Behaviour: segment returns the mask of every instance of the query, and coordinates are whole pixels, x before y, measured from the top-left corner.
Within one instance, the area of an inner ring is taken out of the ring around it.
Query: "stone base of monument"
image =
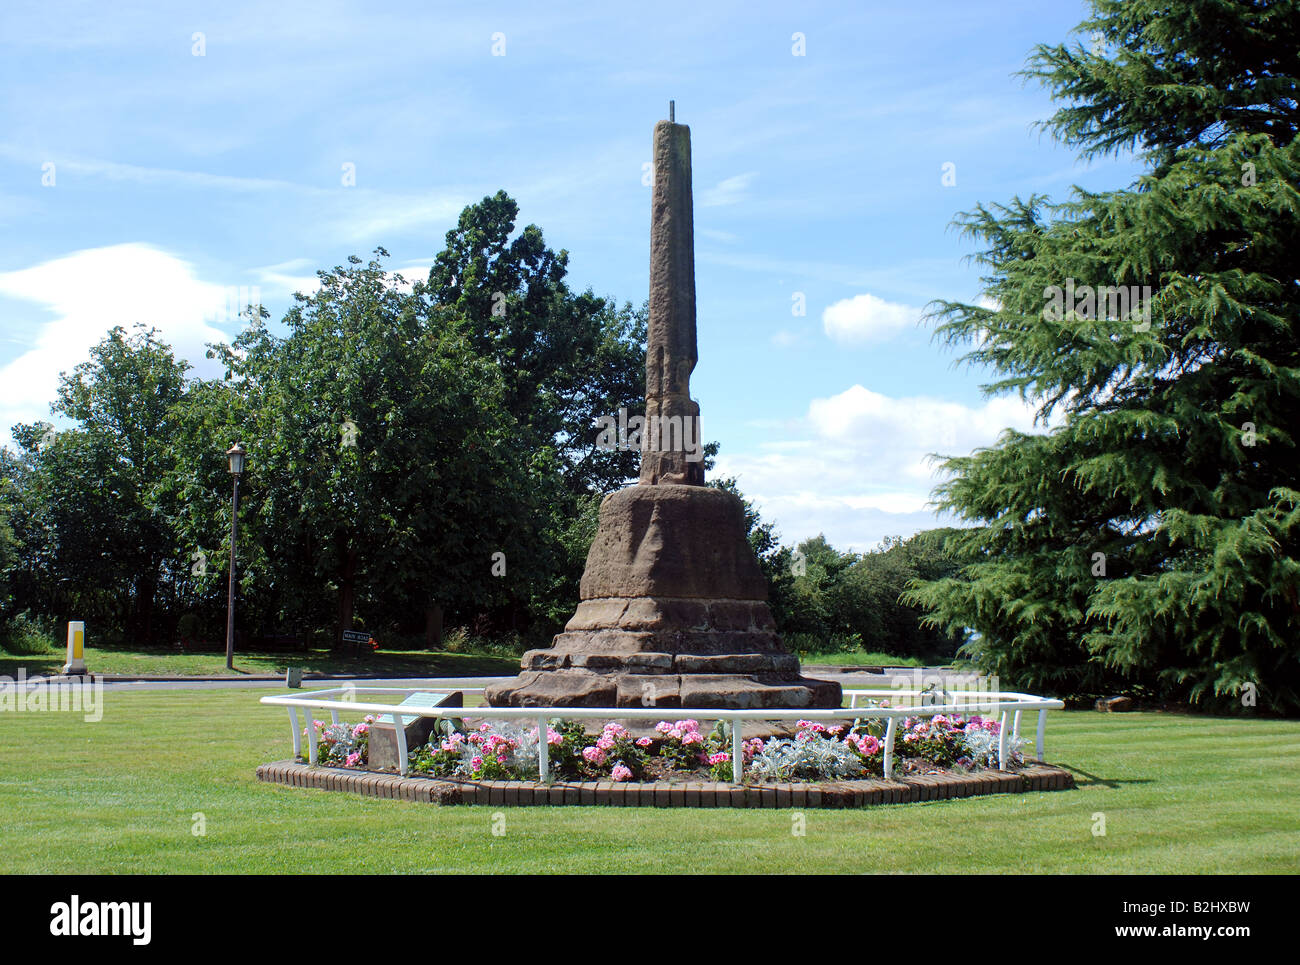
[[[767,583],[745,535],[743,502],[729,491],[702,486],[660,484],[633,486],[605,497],[581,584],[581,601],[573,617],[549,648],[525,652],[517,678],[488,687],[484,695],[491,706],[553,706],[701,708],[832,708],[841,705],[840,684],[800,676],[798,659],[784,649],[767,604]]]

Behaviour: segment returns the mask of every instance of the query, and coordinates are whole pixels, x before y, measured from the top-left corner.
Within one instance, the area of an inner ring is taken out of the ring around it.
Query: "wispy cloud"
[[[715,207],[732,205],[740,203],[748,197],[749,188],[757,176],[757,172],[752,171],[724,179],[712,188],[707,189],[700,194],[699,204],[704,207]]]

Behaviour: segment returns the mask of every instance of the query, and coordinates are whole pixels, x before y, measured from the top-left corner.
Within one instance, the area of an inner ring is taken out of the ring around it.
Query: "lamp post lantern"
[[[226,649],[226,668],[233,671],[234,633],[234,609],[236,578],[236,545],[239,496],[239,480],[245,466],[246,452],[238,441],[226,452],[229,471],[233,478],[232,511],[228,597],[228,607]]]

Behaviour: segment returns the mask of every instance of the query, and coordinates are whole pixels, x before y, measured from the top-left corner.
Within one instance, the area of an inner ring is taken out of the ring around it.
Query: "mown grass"
[[[923,667],[927,664],[917,657],[899,657],[880,652],[842,651],[825,653],[798,653],[801,664],[816,665],[867,666],[886,667]]]
[[[1075,791],[989,797],[848,811],[805,811],[806,835],[795,836],[792,811],[437,807],[257,783],[255,765],[290,756],[289,729],[285,712],[258,704],[258,691],[107,693],[103,721],[91,724],[71,713],[0,713],[0,827],[7,845],[6,871],[23,873],[456,872],[810,872],[1295,873],[1300,870],[1300,721],[1054,712],[1048,727],[1048,757],[1074,770],[1081,787]],[[492,835],[494,813],[504,813],[504,835]],[[1093,835],[1098,813],[1105,817],[1106,836]],[[207,834],[191,833],[201,813]]]
[[[84,653],[87,666],[93,674],[159,676],[243,676],[253,674],[283,674],[290,667],[300,668],[306,673],[349,674],[382,674],[392,676],[514,675],[519,669],[519,658],[433,651],[379,651],[355,657],[337,654],[328,650],[282,653],[237,653],[234,660],[235,672],[226,671],[224,652],[180,652],[169,649],[113,649],[87,648]],[[27,676],[58,674],[65,661],[64,654],[18,655],[0,652],[0,674],[16,678],[19,668],[24,668]]]

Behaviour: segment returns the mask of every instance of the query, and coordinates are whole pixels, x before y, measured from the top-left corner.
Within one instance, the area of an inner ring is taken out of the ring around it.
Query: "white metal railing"
[[[636,707],[599,708],[579,707],[439,707],[336,699],[337,695],[353,697],[359,693],[404,694],[431,692],[429,688],[393,688],[348,686],[295,694],[261,697],[260,703],[286,707],[291,720],[295,758],[301,757],[303,732],[298,715],[299,709],[329,708],[332,723],[338,724],[340,712],[393,716],[400,772],[405,776],[409,767],[405,728],[400,725],[400,717],[473,718],[535,721],[538,727],[539,776],[543,782],[549,781],[549,746],[545,737],[550,719],[652,720],[689,719],[731,722],[733,783],[743,783],[742,725],[745,721],[840,720],[848,716],[885,718],[883,777],[892,779],[894,739],[899,718],[982,711],[1000,713],[998,760],[1000,769],[1006,766],[1009,738],[1019,738],[1021,713],[1026,710],[1037,711],[1036,760],[1043,762],[1047,711],[1064,708],[1063,701],[1012,692],[975,690],[944,692],[947,703],[896,707],[858,707],[859,697],[870,700],[907,698],[934,699],[933,692],[921,690],[869,689],[844,691],[850,706],[831,709],[747,709]],[[314,717],[307,713],[308,761],[317,764],[319,738]],[[464,694],[482,694],[483,688],[456,688]]]

